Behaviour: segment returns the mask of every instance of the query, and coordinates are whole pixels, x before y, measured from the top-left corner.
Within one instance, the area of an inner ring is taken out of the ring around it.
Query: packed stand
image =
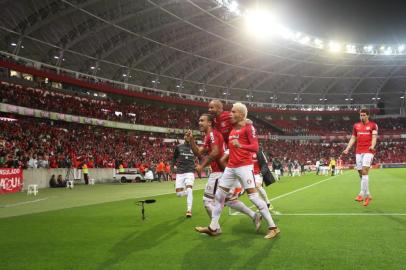
[[[197,129],[197,120],[201,112],[197,110],[192,110],[185,107],[180,109],[172,108],[164,108],[156,105],[134,104],[130,105],[117,101],[102,99],[91,98],[75,95],[64,94],[57,92],[40,89],[2,83],[0,86],[0,101],[6,103],[26,107],[48,111],[90,117],[100,119],[137,124],[174,128],[188,129],[190,128]]]
[[[0,167],[42,168],[57,168],[80,167],[82,163],[86,162],[89,168],[117,168],[121,163],[127,168],[136,168],[142,164],[150,167],[162,161],[171,161],[173,150],[178,141],[164,142],[164,137],[154,134],[136,135],[132,132],[121,130],[48,120],[28,118],[17,118],[17,121],[0,121]]]

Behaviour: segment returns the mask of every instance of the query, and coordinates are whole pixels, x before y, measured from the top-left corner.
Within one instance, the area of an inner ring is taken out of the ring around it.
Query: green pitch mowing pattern
[[[282,231],[279,237],[273,240],[262,239],[267,229],[264,223],[259,234],[255,234],[252,222],[244,215],[229,216],[226,208],[221,219],[223,234],[215,238],[195,233],[194,226],[207,225],[209,221],[201,203],[202,189],[194,192],[194,205],[193,218],[185,219],[186,198],[178,198],[173,194],[154,197],[158,202],[146,206],[146,220],[142,221],[139,207],[135,205],[136,197],[173,192],[173,183],[79,186],[72,190],[41,190],[38,197],[27,196],[23,193],[1,196],[0,201],[1,258],[0,269],[121,269],[296,269],[406,269],[405,259],[406,241],[406,200],[404,194],[406,186],[406,170],[400,169],[372,170],[370,186],[374,198],[370,206],[364,207],[352,200],[359,190],[359,181],[355,172],[349,172],[333,178],[310,175],[295,178],[287,177],[267,188],[276,210],[281,214],[274,217]],[[197,186],[202,187],[204,183],[198,180]],[[242,199],[248,203],[246,195]]]

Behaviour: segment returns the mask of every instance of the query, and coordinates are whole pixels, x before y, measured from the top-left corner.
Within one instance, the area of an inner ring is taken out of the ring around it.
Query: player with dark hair
[[[258,209],[262,216],[268,224],[268,232],[264,238],[271,239],[278,235],[280,231],[275,224],[265,202],[259,196],[255,187],[253,171],[253,163],[252,159],[253,153],[258,152],[258,141],[255,128],[251,124],[247,124],[246,120],[247,116],[247,107],[241,103],[235,103],[232,108],[231,113],[231,121],[233,124],[233,128],[229,135],[229,140],[228,144],[230,151],[228,162],[224,172],[219,181],[219,186],[215,195],[215,203],[212,215],[211,224],[207,227],[195,227],[196,231],[213,236],[219,235],[219,221],[226,197],[230,190],[240,184],[246,191],[250,200]]]
[[[172,167],[176,166],[176,185],[175,183],[176,195],[179,197],[187,196],[187,208],[186,217],[188,218],[192,217],[193,194],[192,190],[195,178],[194,174],[195,168],[195,159],[190,145],[186,140],[185,143],[178,145],[175,150],[172,162]]]
[[[360,192],[355,199],[356,201],[360,202],[364,201],[363,205],[367,207],[372,199],[369,189],[369,177],[368,173],[371,166],[374,155],[376,151],[375,149],[377,141],[378,132],[378,128],[377,124],[369,120],[369,111],[366,109],[360,109],[360,122],[354,124],[353,128],[353,132],[350,140],[346,148],[343,152],[343,154],[348,154],[355,142],[357,143],[356,148],[356,167],[359,173],[361,180],[361,185]]]
[[[224,168],[220,161],[224,154],[224,141],[220,132],[212,128],[213,120],[213,116],[210,114],[203,114],[199,119],[199,130],[205,133],[204,142],[203,146],[199,147],[196,143],[191,131],[187,131],[186,138],[190,143],[194,154],[199,157],[206,155],[203,159],[201,163],[196,166],[196,171],[200,171],[207,166],[210,165],[212,171],[208,178],[203,197],[204,206],[211,219],[214,206],[214,199],[218,184],[218,181],[223,174]],[[238,200],[238,195],[234,192],[230,192],[227,196],[224,204],[250,217],[254,221],[257,231],[260,227],[261,216],[253,211],[242,202]]]

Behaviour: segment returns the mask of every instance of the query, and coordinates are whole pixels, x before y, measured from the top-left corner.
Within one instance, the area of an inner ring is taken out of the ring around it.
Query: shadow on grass
[[[99,267],[96,269],[110,269],[114,268],[118,264],[126,260],[131,254],[132,257],[135,253],[147,250],[156,248],[160,244],[169,240],[176,235],[175,230],[179,225],[185,221],[185,217],[180,217],[170,221],[166,221],[149,228],[147,230],[135,231],[126,235],[125,237],[114,245],[110,251],[113,254],[112,257],[100,263]]]
[[[181,269],[185,270],[196,269],[257,269],[263,260],[269,256],[274,244],[277,239],[271,240],[263,239],[263,234],[255,233],[254,227],[247,226],[247,222],[241,219],[240,223],[232,227],[232,231],[228,232],[216,237],[201,235],[203,239],[199,239],[199,244],[190,249],[184,256]]]

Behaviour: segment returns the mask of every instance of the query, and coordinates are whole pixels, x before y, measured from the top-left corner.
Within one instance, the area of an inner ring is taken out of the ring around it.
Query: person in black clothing
[[[50,181],[49,180],[49,185],[51,188],[66,187],[66,182],[62,180],[62,175],[58,175],[58,177],[56,180],[55,175],[52,175]]]
[[[187,196],[187,208],[186,217],[189,218],[193,215],[192,214],[193,194],[192,190],[195,178],[194,174],[195,168],[195,157],[191,148],[190,143],[186,141],[182,144],[178,145],[175,150],[172,162],[172,168],[176,167],[176,185],[175,183],[176,195],[179,197]]]

